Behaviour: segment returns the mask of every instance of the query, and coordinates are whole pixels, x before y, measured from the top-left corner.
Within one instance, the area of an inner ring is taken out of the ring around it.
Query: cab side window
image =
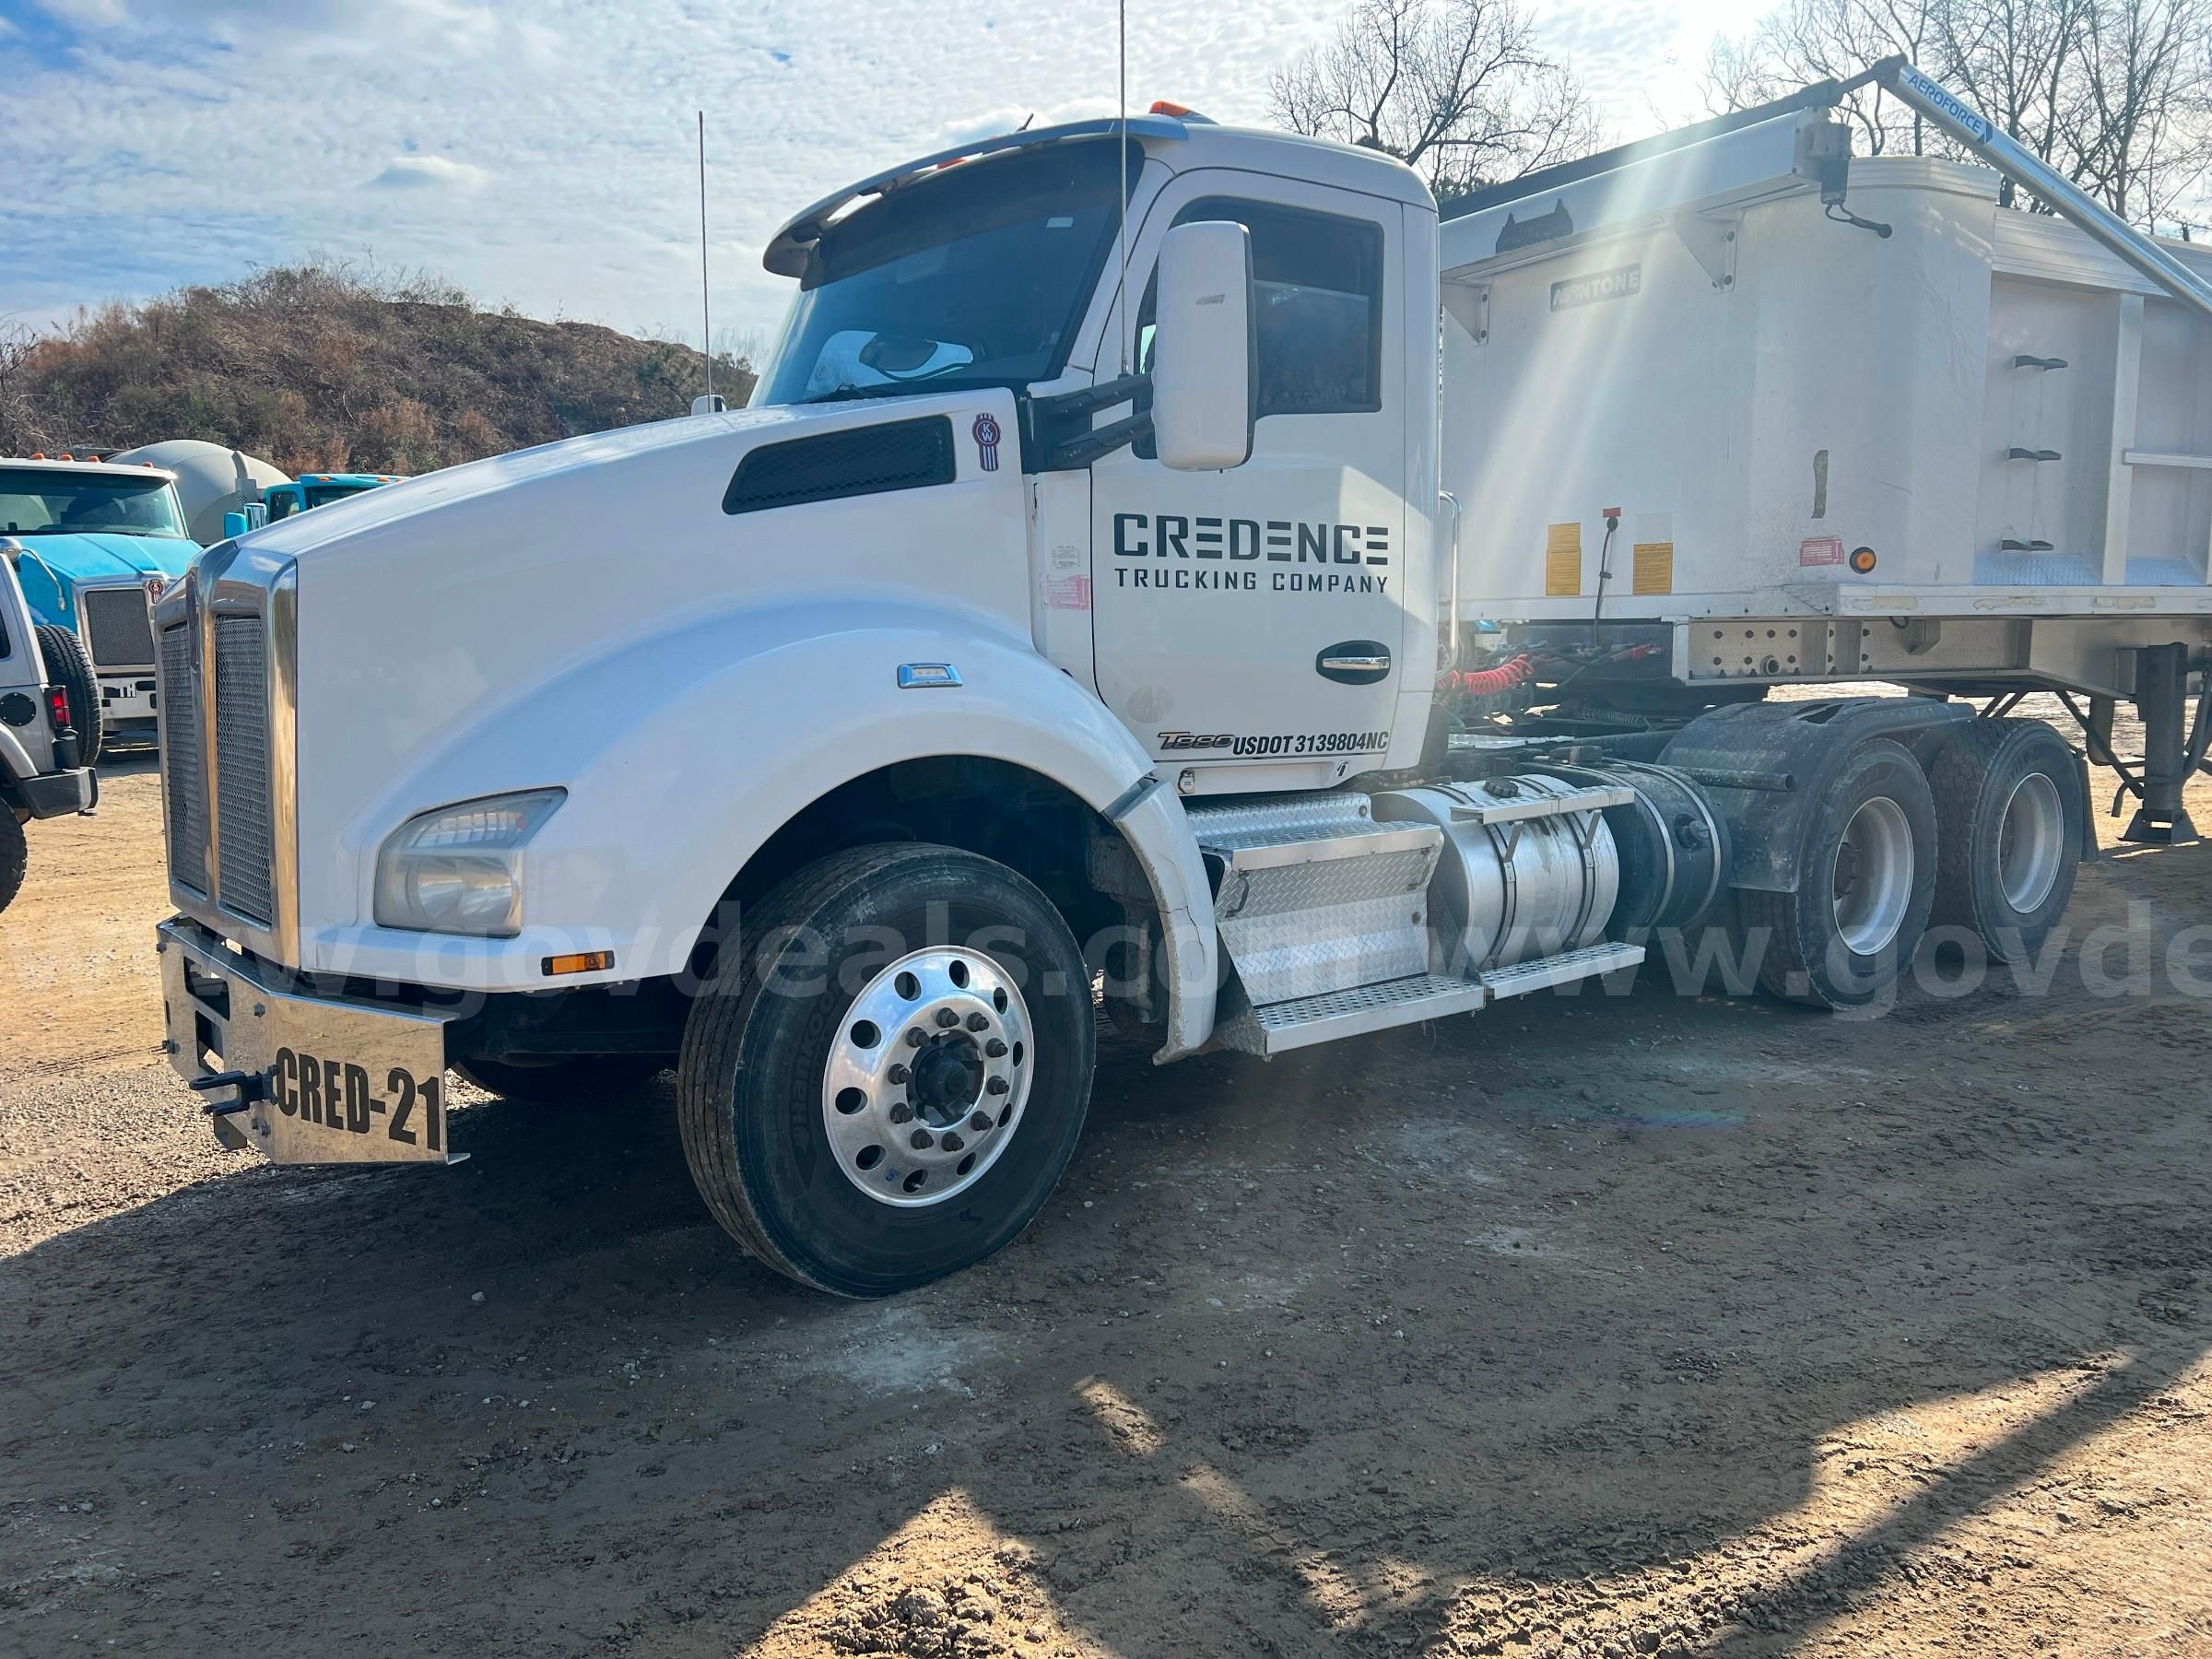
[[[1380,410],[1383,239],[1381,226],[1359,219],[1230,198],[1207,198],[1192,203],[1177,214],[1175,223],[1228,219],[1247,227],[1253,257],[1258,372],[1258,416],[1367,412]],[[1157,284],[1147,292],[1139,318],[1140,359],[1149,368]]]

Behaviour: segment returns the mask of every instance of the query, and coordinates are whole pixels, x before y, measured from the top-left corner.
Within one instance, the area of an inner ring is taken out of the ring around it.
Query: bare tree
[[[1944,81],[2022,146],[2126,218],[2153,226],[2187,213],[2200,200],[2212,167],[2212,0],[1790,0],[1744,38],[1716,41],[1706,66],[1705,97],[1715,110],[1742,109],[1823,78],[1847,78],[1883,56],[1901,53]],[[1872,86],[1853,93],[1842,105],[1865,153],[1956,154],[1956,149],[1910,112]],[[2006,180],[1999,195],[2006,206],[2042,208]]]
[[[2175,218],[2201,200],[2212,156],[2212,6],[2206,0],[2099,0],[2086,8],[2087,68],[2074,100],[2068,140],[2077,159],[2077,171],[2117,213],[2148,222]]]
[[[1441,200],[1588,152],[1596,144],[1597,125],[1588,100],[1573,76],[1542,52],[1533,18],[1515,0],[1360,0],[1327,41],[1270,79],[1270,99],[1275,119],[1300,133],[1343,139],[1394,154],[1424,175]]]

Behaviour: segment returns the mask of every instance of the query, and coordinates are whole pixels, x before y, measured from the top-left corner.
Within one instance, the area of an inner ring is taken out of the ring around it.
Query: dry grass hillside
[[[220,287],[187,287],[137,306],[110,305],[53,333],[0,339],[0,455],[80,446],[120,447],[170,438],[206,439],[264,456],[288,471],[361,470],[413,474],[563,437],[682,414],[702,384],[700,354],[684,344],[637,339],[595,324],[542,322],[478,305],[466,292],[428,277],[394,277],[324,262],[266,269]],[[738,402],[750,387],[750,370],[725,358],[716,364],[717,388]]]

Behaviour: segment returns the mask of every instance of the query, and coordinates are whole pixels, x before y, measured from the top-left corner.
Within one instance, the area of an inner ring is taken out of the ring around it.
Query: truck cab
[[[147,742],[154,736],[156,676],[147,596],[147,582],[178,581],[200,548],[188,535],[172,474],[151,466],[41,456],[0,459],[0,535],[17,542],[16,571],[37,620],[63,627],[77,637],[97,677],[100,724],[107,732]]]
[[[357,473],[303,474],[291,482],[268,486],[262,496],[270,523],[312,509],[331,504],[381,486],[399,481],[398,475],[375,475]]]

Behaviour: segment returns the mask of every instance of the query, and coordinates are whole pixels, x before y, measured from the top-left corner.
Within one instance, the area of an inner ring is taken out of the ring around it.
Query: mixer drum
[[[1543,773],[1378,793],[1371,799],[1376,820],[1430,822],[1443,830],[1446,843],[1430,887],[1432,971],[1462,977],[1589,946],[1603,936],[1618,892],[1620,865],[1614,838],[1599,811],[1585,809],[1487,825],[1453,813],[1574,795],[1583,787]]]

